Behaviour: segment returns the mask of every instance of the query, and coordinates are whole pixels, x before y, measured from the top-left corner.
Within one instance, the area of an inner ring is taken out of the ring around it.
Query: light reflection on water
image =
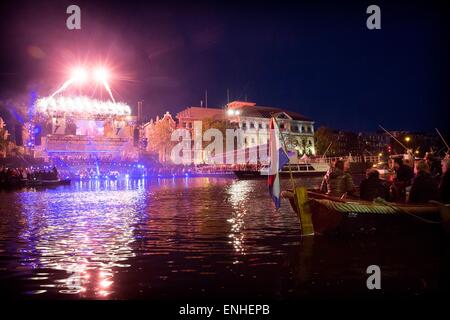
[[[420,292],[423,278],[438,287],[436,277],[442,277],[436,270],[447,270],[448,256],[442,257],[443,249],[434,244],[430,247],[421,238],[412,256],[405,255],[405,248],[411,248],[411,242],[392,241],[383,239],[349,240],[318,238],[302,239],[299,235],[298,219],[284,200],[279,211],[274,210],[268,192],[266,181],[246,181],[212,178],[177,179],[79,182],[53,189],[0,192],[0,284],[6,294],[22,297],[63,297],[109,299],[118,298],[201,297],[219,296],[286,297],[313,293],[336,292],[359,289],[357,294],[366,293],[365,286],[358,289],[367,266],[378,261],[389,263],[382,265],[386,284],[391,276],[401,274],[403,279],[394,278],[394,287],[399,283],[408,283],[397,291]],[[306,186],[317,185],[319,179],[303,180]],[[282,181],[286,188],[290,186],[288,181]]]
[[[231,225],[231,231],[229,234],[231,241],[236,252],[243,254],[245,254],[244,245],[245,238],[245,234],[243,229],[244,225],[244,220],[247,213],[246,200],[252,190],[251,185],[251,181],[245,180],[243,181],[238,181],[230,186],[227,190],[231,204],[235,210],[233,212],[232,217],[227,220]]]
[[[99,182],[74,184],[74,188],[78,192],[60,192],[56,191],[42,192],[25,192],[19,193],[19,200],[22,206],[23,227],[19,236],[20,242],[24,246],[20,249],[21,255],[21,265],[33,269],[47,269],[63,271],[62,278],[58,278],[50,285],[57,289],[59,293],[101,296],[106,296],[112,293],[112,285],[114,281],[114,269],[130,267],[126,261],[135,255],[130,245],[134,240],[133,234],[134,225],[143,209],[145,201],[145,194],[141,184],[136,183],[133,190],[128,184],[122,190],[117,190],[117,181],[103,186]],[[50,284],[45,284],[46,289]]]
[[[8,252],[17,259],[4,269],[12,269],[15,276],[29,281],[26,292],[30,294],[56,293],[101,298],[114,294],[114,279],[119,270],[132,267],[129,262],[130,258],[181,253],[192,256],[188,259],[201,259],[205,255],[229,255],[233,263],[238,263],[240,255],[245,255],[248,250],[247,246],[252,246],[253,253],[266,250],[265,246],[257,247],[254,242],[258,235],[253,232],[259,223],[264,223],[264,219],[255,219],[256,212],[249,214],[252,205],[252,196],[262,192],[261,198],[265,204],[262,208],[264,214],[279,214],[272,209],[265,185],[255,188],[255,181],[241,181],[226,179],[203,178],[199,179],[179,179],[108,181],[95,180],[74,182],[71,186],[42,190],[24,190],[14,193],[0,194],[15,204],[11,211],[4,201],[1,208],[3,220],[1,226],[0,244],[2,252]],[[214,270],[197,270],[207,274],[215,274]],[[16,229],[17,234],[9,234],[5,229]],[[180,266],[181,271],[188,270]]]

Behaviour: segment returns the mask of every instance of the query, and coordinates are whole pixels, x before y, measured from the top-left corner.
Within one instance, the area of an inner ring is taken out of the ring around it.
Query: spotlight
[[[98,68],[94,70],[94,76],[95,80],[99,81],[100,82],[104,82],[108,80],[109,76],[109,72],[105,69],[101,67],[98,67]]]
[[[73,70],[72,71],[71,78],[74,82],[79,83],[84,83],[87,79],[87,73],[85,69],[81,68],[77,68]]]

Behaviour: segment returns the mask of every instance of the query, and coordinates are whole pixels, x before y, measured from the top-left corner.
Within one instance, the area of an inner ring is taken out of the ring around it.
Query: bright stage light
[[[71,73],[70,78],[62,84],[63,85],[49,96],[54,97],[58,94],[63,92],[72,85],[77,83],[78,85],[85,84],[89,79],[89,82],[96,82],[102,86],[108,93],[113,103],[116,102],[112,93],[109,83],[111,76],[110,71],[102,66],[98,66],[98,67],[88,72],[85,68],[81,67],[74,68]]]
[[[94,76],[95,80],[99,81],[100,82],[104,82],[108,81],[109,77],[109,72],[105,69],[101,67],[94,69]]]
[[[71,76],[72,81],[78,83],[84,83],[87,79],[87,72],[85,69],[81,68],[77,68],[73,70]]]
[[[120,102],[102,101],[97,100],[82,96],[72,97],[67,97],[59,96],[57,97],[51,96],[38,99],[36,105],[36,111],[42,113],[63,112],[70,115],[79,115],[94,116],[99,115],[122,116],[131,116],[131,109],[129,105]]]

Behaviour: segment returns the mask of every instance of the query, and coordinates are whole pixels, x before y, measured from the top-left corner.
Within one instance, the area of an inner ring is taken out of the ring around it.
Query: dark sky
[[[175,113],[188,106],[199,105],[207,88],[209,106],[221,106],[226,103],[226,89],[230,89],[230,98],[253,101],[261,105],[276,106],[299,112],[314,119],[318,124],[340,129],[375,131],[379,123],[390,129],[421,130],[431,131],[436,126],[448,132],[449,113],[448,76],[448,8],[433,2],[364,1],[356,2],[321,1],[268,3],[260,1],[189,2],[71,1],[9,1],[0,5],[0,101],[1,115],[28,99],[33,89],[41,96],[48,95],[65,80],[67,67],[79,62],[89,63],[106,62],[118,77],[111,84],[116,98],[135,106],[138,100],[144,100],[144,113],[152,117],[167,111]],[[81,31],[66,30],[66,9],[69,4],[78,4],[82,10]],[[374,31],[366,29],[366,9],[371,3],[381,6],[382,29]]]

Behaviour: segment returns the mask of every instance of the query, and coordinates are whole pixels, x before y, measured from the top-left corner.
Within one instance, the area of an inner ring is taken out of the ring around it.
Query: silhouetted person
[[[344,163],[342,160],[338,160],[334,165],[334,168],[330,168],[323,178],[322,183],[320,189],[327,194],[331,196],[337,197],[341,197],[344,195],[353,193],[355,189],[352,177],[349,173],[344,171]]]
[[[442,169],[443,175],[442,175],[439,187],[439,195],[440,201],[446,204],[450,204],[450,158],[445,158],[442,162]]]
[[[438,196],[439,196],[437,184],[430,174],[430,169],[428,165],[425,161],[421,160],[416,165],[416,176],[413,181],[410,192],[409,197],[409,203],[426,203],[432,200],[438,200]]]
[[[56,167],[57,166],[53,166],[52,171],[50,175],[52,179],[52,180],[56,180],[58,177],[58,171]]]
[[[442,169],[441,162],[431,153],[427,152],[425,156],[425,160],[429,166],[430,169],[430,173],[433,178],[438,179],[435,181],[439,181],[442,175]]]
[[[389,198],[389,191],[384,181],[379,178],[379,173],[376,169],[371,169],[367,171],[366,178],[361,182],[360,187],[360,197],[362,200],[371,201],[378,197],[388,200]]]
[[[413,169],[409,166],[403,163],[403,159],[399,158],[394,158],[394,168],[396,175],[393,183],[391,187],[391,197],[394,201],[401,202],[405,202],[406,196],[406,189],[411,183],[411,181],[414,177],[414,173]]]
[[[394,169],[396,173],[396,181],[405,183],[409,185],[411,181],[414,177],[414,173],[413,169],[409,166],[403,163],[403,159],[397,157],[394,161]]]

